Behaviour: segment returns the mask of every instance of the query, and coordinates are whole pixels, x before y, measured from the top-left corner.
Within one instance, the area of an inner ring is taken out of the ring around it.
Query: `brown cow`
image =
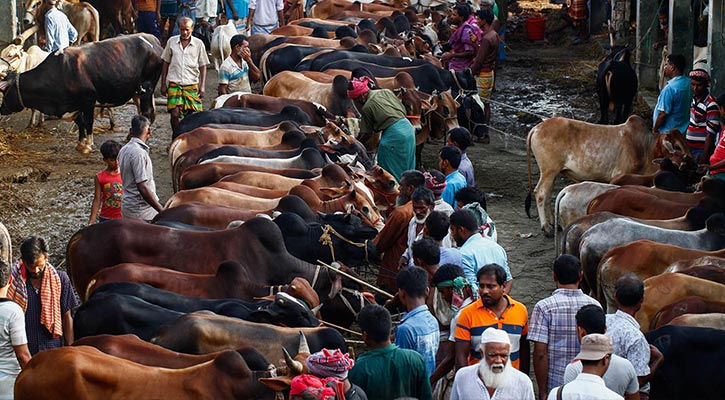
[[[255,65],[260,65],[260,61],[262,56],[261,50],[269,43],[280,38],[285,38],[284,43],[305,45],[317,47],[337,48],[341,46],[340,40],[319,38],[313,37],[287,36],[263,34],[256,34],[249,37],[249,45]]]
[[[313,32],[313,28],[306,27],[297,25],[285,25],[275,29],[270,33],[273,35],[286,36],[290,36],[311,37]],[[328,32],[328,35],[331,39],[335,37],[335,32]]]
[[[649,278],[644,281],[645,287],[645,294],[641,309],[637,313],[635,317],[644,331],[649,327],[655,314],[662,308],[691,296],[696,296],[701,298],[706,301],[715,302],[721,301],[725,296],[725,285],[718,283],[678,273],[666,273]]]
[[[219,180],[223,182],[230,182],[274,190],[284,190],[289,191],[294,187],[302,184],[303,179],[288,177],[273,173],[266,172],[246,171],[242,171],[237,173],[228,175]],[[336,164],[329,164],[322,168],[320,176],[308,179],[316,182],[322,187],[338,187],[344,184],[350,177],[343,168]]]
[[[206,186],[201,188],[185,190],[180,191],[171,196],[165,204],[165,208],[172,208],[184,204],[195,202],[204,204],[221,205],[242,210],[263,210],[276,208],[280,199],[263,199],[219,188]]]
[[[206,163],[192,166],[185,170],[179,179],[178,186],[179,189],[192,189],[206,186],[218,181],[224,177],[233,174],[244,171],[253,171],[264,172],[277,175],[300,179],[310,179],[319,176],[320,170],[315,169],[311,171],[299,169],[272,169],[263,167],[232,163]]]
[[[689,156],[690,152],[683,135],[669,134],[652,135],[649,125],[640,117],[631,115],[624,124],[612,126],[599,125],[558,117],[549,119],[535,126],[527,135],[527,160],[529,167],[529,193],[525,202],[527,213],[531,202],[531,163],[530,154],[533,152],[540,170],[540,177],[535,189],[536,204],[543,231],[547,235],[553,235],[553,214],[550,202],[555,179],[560,173],[568,178],[577,181],[591,180],[609,182],[615,176],[625,173],[649,173],[656,169],[651,160],[665,156],[672,156],[677,148]]]
[[[94,347],[80,346],[54,349],[42,352],[33,357],[18,377],[15,384],[15,399],[74,399],[127,398],[173,398],[220,399],[224,398],[247,399],[274,399],[274,392],[257,382],[255,375],[240,354],[235,351],[224,351],[211,361],[182,369],[170,369],[146,366],[103,353]]]
[[[696,266],[677,271],[675,272],[695,277],[723,284],[725,284],[725,270],[720,266]],[[667,272],[672,272],[668,270]]]
[[[725,303],[717,302],[707,302],[698,297],[687,297],[687,298],[672,304],[665,306],[656,313],[649,327],[649,330],[654,330],[669,323],[673,319],[681,315],[686,314],[722,313],[725,313]]]
[[[725,330],[725,313],[704,313],[702,314],[685,314],[677,317],[670,321],[668,325],[685,326],[689,326]]]
[[[347,89],[348,81],[345,77],[334,78],[333,82],[329,84],[317,82],[309,78],[298,72],[290,71],[283,71],[270,78],[265,85],[263,91],[264,95],[270,96],[304,100],[320,104],[325,107],[333,114],[338,115],[344,115],[348,117],[359,117],[359,116],[352,102],[347,95]]]
[[[725,268],[725,258],[712,256],[706,256],[691,260],[681,260],[671,264],[667,271],[670,272],[679,272],[687,270],[691,268],[702,267],[706,267]]]
[[[358,2],[354,3],[344,0],[322,0],[311,7],[310,12],[311,16],[315,18],[326,19],[334,15],[347,10],[371,13],[381,12],[379,15],[389,16],[396,9],[391,5],[376,3],[362,3]]]
[[[237,193],[243,194],[262,199],[278,199],[287,195],[289,191],[287,190],[276,190],[263,188],[231,182],[224,181],[222,182],[217,182],[207,187],[217,188]]]

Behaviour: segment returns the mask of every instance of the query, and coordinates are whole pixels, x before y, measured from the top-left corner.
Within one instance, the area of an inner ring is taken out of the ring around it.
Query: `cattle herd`
[[[375,301],[355,277],[380,261],[373,242],[400,193],[396,179],[369,159],[376,142],[362,144],[356,139],[358,111],[346,92],[351,77],[370,76],[379,87],[395,90],[416,130],[418,153],[427,139],[441,139],[454,126],[480,129],[483,116],[471,71],[448,71],[434,56],[451,33],[442,14],[428,11],[422,16],[399,5],[364,4],[355,9],[338,0],[322,0],[312,9],[313,18],[297,19],[271,33],[250,36],[251,56],[262,72],[263,94],[235,94],[218,98],[213,109],[184,118],[173,133],[169,154],[174,194],[151,224],[129,220],[115,220],[83,228],[70,238],[66,252],[67,270],[83,303],[75,314],[75,346],[41,352],[17,378],[17,398],[187,398],[274,398],[275,361],[285,356],[289,375],[295,371],[292,355],[304,355],[323,349],[349,349],[340,331],[325,324],[349,329],[363,306]],[[580,257],[584,273],[583,288],[614,312],[613,287],[617,279],[631,271],[645,280],[645,298],[637,319],[649,340],[666,358],[653,381],[651,398],[710,398],[724,381],[719,363],[725,356],[725,269],[725,182],[716,179],[701,181],[683,137],[672,134],[652,135],[648,124],[637,115],[627,118],[631,102],[616,112],[621,126],[597,125],[564,118],[550,118],[532,129],[526,142],[541,171],[534,195],[542,230],[555,237],[557,252]],[[138,95],[140,113],[154,117],[153,92],[160,75],[162,46],[154,36],[136,33],[68,49],[15,68],[0,84],[3,114],[31,108],[54,116],[72,112],[79,127],[78,151],[89,152],[93,144],[93,109],[96,104],[119,105]],[[580,183],[564,187],[551,208],[555,179],[560,174]],[[530,158],[527,214],[531,204],[532,171]],[[13,51],[22,53],[22,45],[2,51],[4,60]],[[57,74],[76,78],[58,82]]]

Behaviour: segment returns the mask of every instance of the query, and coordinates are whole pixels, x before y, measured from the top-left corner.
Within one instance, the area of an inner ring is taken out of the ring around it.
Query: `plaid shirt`
[[[595,304],[601,307],[598,301],[585,294],[579,289],[556,289],[550,297],[540,300],[534,307],[529,324],[528,340],[548,344],[547,355],[548,355],[547,392],[564,383],[564,374],[566,367],[574,358],[579,353],[580,347],[577,335],[575,316],[578,310],[585,305]]]

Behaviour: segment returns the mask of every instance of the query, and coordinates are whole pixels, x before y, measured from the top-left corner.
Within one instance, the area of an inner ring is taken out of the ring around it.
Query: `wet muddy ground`
[[[551,276],[551,264],[554,257],[553,240],[542,236],[537,219],[527,219],[522,206],[528,189],[525,137],[528,131],[543,118],[557,115],[595,122],[598,116],[594,86],[597,64],[603,51],[595,44],[574,47],[569,45],[571,38],[554,43],[525,41],[522,31],[509,35],[506,59],[497,74],[491,145],[475,145],[468,152],[475,169],[477,185],[487,193],[489,213],[497,224],[500,244],[507,250],[510,264],[515,280],[513,297],[523,302],[531,309],[536,301],[548,295],[554,287]],[[16,258],[19,244],[26,236],[41,235],[49,240],[52,261],[56,266],[63,261],[66,243],[73,233],[87,224],[93,193],[93,175],[104,168],[99,151],[83,156],[75,151],[76,134],[69,133],[70,123],[50,121],[42,128],[25,129],[29,116],[28,111],[0,119],[0,221],[6,225],[11,234]],[[168,114],[160,107],[150,141],[155,178],[160,198],[164,202],[172,193],[167,150],[171,135]],[[128,105],[115,111],[116,129],[108,130],[108,119],[96,121],[95,143],[97,148],[106,139],[124,140],[134,108]],[[424,163],[433,167],[437,161],[436,153],[441,143],[426,144]],[[216,93],[216,71],[210,71],[206,93]],[[205,99],[205,109],[212,99]]]

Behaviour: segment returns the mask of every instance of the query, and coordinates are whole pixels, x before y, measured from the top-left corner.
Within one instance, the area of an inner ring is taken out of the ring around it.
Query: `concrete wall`
[[[18,26],[18,16],[17,18],[18,3],[14,0],[0,0],[0,45],[3,46],[11,42],[16,35],[16,30]]]
[[[708,56],[708,65],[712,80],[712,92],[717,96],[725,91],[725,54],[725,35],[723,23],[723,17],[724,13],[722,0],[710,0],[709,5],[709,11]]]
[[[640,44],[636,54],[637,70],[640,88],[654,90],[658,89],[658,80],[657,71],[659,67],[661,59],[661,50],[655,50],[652,46],[657,40],[658,24],[657,15],[659,2],[637,0],[637,14],[636,43]]]

